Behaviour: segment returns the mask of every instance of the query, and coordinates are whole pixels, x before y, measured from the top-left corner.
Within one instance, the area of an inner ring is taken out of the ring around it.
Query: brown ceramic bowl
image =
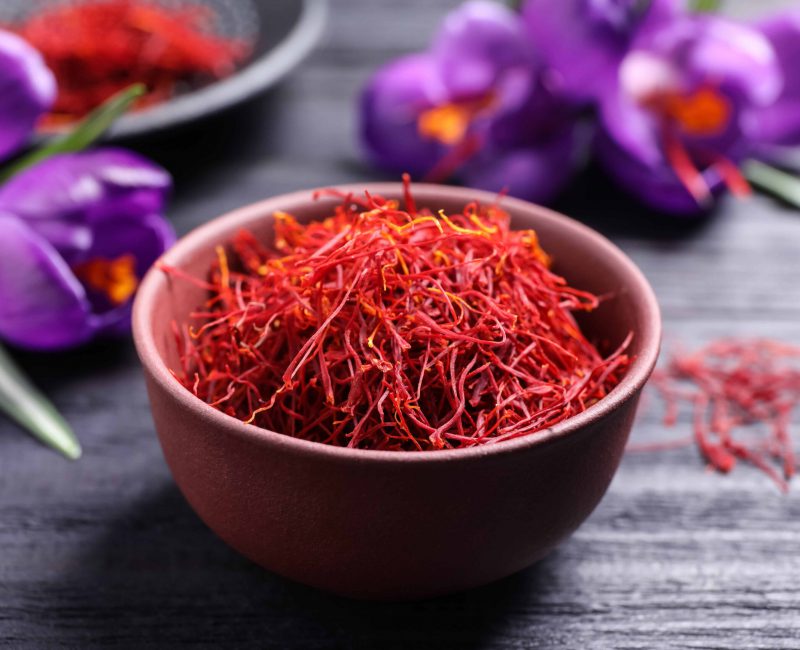
[[[656,362],[660,339],[660,315],[654,294],[640,271],[621,251],[597,233],[575,221],[526,202],[505,197],[501,205],[512,215],[514,228],[536,228],[544,248],[553,255],[556,269],[578,288],[614,296],[581,323],[589,338],[614,348],[630,330],[634,335],[631,351],[636,357],[624,379],[608,396],[584,412],[543,432],[495,445],[458,450],[411,452],[352,450],[292,438],[243,423],[212,408],[185,390],[169,372],[178,362],[170,325],[174,318],[181,322],[203,299],[202,291],[152,270],[142,283],[134,309],[135,340],[144,368],[155,423],[167,463],[189,503],[210,528],[239,552],[266,568],[294,580],[345,595],[374,599],[409,599],[453,592],[499,579],[536,562],[574,531],[599,503],[616,470],[632,424],[640,392]],[[337,199],[312,200],[312,191],[300,191],[245,207],[202,226],[182,239],[164,257],[164,261],[202,278],[214,255],[214,246],[227,241],[244,227],[268,241],[271,236],[273,211],[283,210],[303,221],[329,214]],[[497,196],[470,189],[418,184],[414,189],[418,205],[454,212],[473,200],[491,204]],[[366,185],[370,192],[400,199],[400,184]],[[342,188],[356,193],[366,189],[362,185]]]

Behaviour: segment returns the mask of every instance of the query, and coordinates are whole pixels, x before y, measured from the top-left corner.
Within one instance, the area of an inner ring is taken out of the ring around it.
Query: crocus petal
[[[704,214],[710,209],[711,205],[701,205],[688,191],[664,159],[644,165],[640,157],[630,156],[630,150],[625,148],[606,131],[601,130],[598,134],[595,150],[598,159],[609,176],[623,189],[642,203],[660,212],[685,216],[694,216]],[[711,167],[703,171],[703,176],[712,196],[718,196],[725,189],[720,177]]]
[[[134,254],[136,261],[135,274],[141,279],[150,267],[175,240],[174,228],[160,215],[152,214],[142,218],[113,221],[107,220],[95,226],[93,244],[86,257],[113,260],[127,254]],[[112,309],[95,314],[98,334],[124,334],[130,330],[130,320],[132,305],[132,299],[122,305]]]
[[[56,84],[53,74],[46,66],[40,54],[25,41],[14,34],[0,30],[0,159],[4,159],[18,150],[29,137],[37,121],[52,106],[56,93]]]
[[[636,0],[529,0],[523,6],[523,15],[527,29],[533,38],[534,44],[548,66],[556,72],[563,92],[579,101],[594,101],[607,87],[616,83],[618,66],[634,39],[641,37],[680,13],[681,0],[653,0],[647,4]]]
[[[654,117],[638,105],[634,99],[620,89],[614,90],[613,85],[601,100],[599,110],[601,127],[625,154],[642,166],[656,168],[663,162],[663,155],[658,138],[658,123]]]
[[[54,156],[14,177],[0,188],[0,210],[16,215],[51,242],[71,266],[86,256],[92,244],[93,227],[104,222],[144,218],[149,215],[162,212],[171,186],[171,178],[165,170],[133,152],[112,148],[102,148],[83,152]]]
[[[505,190],[509,195],[536,202],[545,203],[554,198],[567,184],[575,172],[576,164],[580,158],[581,144],[575,128],[566,129],[546,142],[531,147],[502,150],[487,150],[464,166],[459,175],[466,185],[480,189],[499,192]]]
[[[660,125],[656,117],[640,106],[628,95],[620,90],[611,88],[602,99],[600,104],[598,133],[595,144],[595,150],[598,160],[612,179],[627,192],[644,204],[661,212],[679,215],[696,215],[706,212],[708,206],[701,206],[683,185],[677,175],[668,165],[660,139]],[[719,177],[711,171],[703,175],[713,194],[718,195],[723,189]]]
[[[84,289],[59,254],[49,243],[20,220],[8,215],[0,215],[0,222],[0,338],[18,346],[40,350],[51,350],[73,346],[87,341],[94,333],[90,315],[90,308]]]
[[[756,118],[757,137],[763,142],[782,145],[800,145],[800,9],[790,12],[777,15],[766,20],[758,25],[759,30],[770,42],[776,54],[778,63],[784,78],[784,85],[780,96],[775,102],[761,111]]]
[[[423,111],[448,100],[439,80],[434,62],[430,55],[412,55],[392,62],[377,71],[363,91],[360,106],[361,119],[360,132],[362,146],[369,157],[376,165],[398,172],[408,172],[415,176],[424,176],[446,152],[446,147],[434,140],[423,138],[418,131],[417,120]]]
[[[715,15],[692,15],[673,21],[652,34],[642,46],[677,64],[684,74],[685,82],[689,86],[715,80],[729,92],[734,92],[746,101],[754,105],[767,105],[775,101],[781,90],[783,80],[774,50],[767,39],[753,27]]]
[[[128,253],[133,253],[136,258],[136,275],[142,277],[163,252],[176,240],[174,230],[162,216],[157,214],[151,214],[135,219],[128,218],[117,221],[106,221],[97,225],[94,229],[94,240],[88,256],[112,259]]]
[[[498,3],[485,0],[471,0],[447,15],[433,45],[432,52],[441,80],[453,100],[469,99],[491,94],[505,106],[514,107],[525,97],[532,82],[535,58],[530,41],[519,15]]]

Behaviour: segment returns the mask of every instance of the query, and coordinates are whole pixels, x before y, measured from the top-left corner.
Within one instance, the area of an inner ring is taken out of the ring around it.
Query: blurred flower
[[[469,186],[492,191],[507,190],[510,195],[526,199],[545,202],[555,197],[571,180],[587,149],[587,130],[577,121],[572,107],[550,91],[545,82],[540,80],[520,107],[495,119],[489,128],[480,151],[464,163],[458,175]]]
[[[392,62],[377,72],[363,91],[361,99],[361,137],[364,150],[376,165],[398,171],[407,171],[416,177],[426,174],[445,153],[450,145],[462,139],[466,117],[465,106],[446,105],[432,59],[427,53],[402,58]],[[447,116],[444,111],[449,110],[449,134],[442,126],[438,139],[422,135],[436,105],[449,108],[439,110],[439,122],[445,123]]]
[[[89,146],[144,90],[134,86],[115,96],[69,133],[45,142],[1,171],[4,183],[0,188],[0,340],[34,350],[52,350],[78,345],[100,334],[128,331],[132,297],[144,272],[175,238],[172,229],[162,215],[171,180],[166,171],[135,154],[112,148],[75,153]],[[27,141],[40,117],[52,106],[56,91],[54,78],[38,53],[18,37],[0,29],[0,161],[16,153]],[[73,460],[82,454],[80,444],[68,424],[26,378],[0,346],[0,409],[42,441]]]
[[[771,144],[788,145],[800,145],[800,10],[794,10],[765,20],[756,26],[770,42],[777,56],[778,63],[783,74],[784,82],[782,92],[776,101],[763,109],[758,116],[758,137],[760,141]]]
[[[672,0],[526,0],[520,17],[498,4],[472,0],[447,16],[429,51],[399,59],[378,71],[363,92],[361,106],[361,137],[366,154],[379,166],[432,180],[455,178],[476,187],[494,190],[507,189],[510,194],[544,202],[554,197],[571,177],[584,151],[584,127],[596,126],[595,155],[614,180],[638,200],[658,210],[676,214],[705,213],[724,191],[746,196],[751,190],[748,180],[760,189],[799,204],[800,183],[765,164],[763,160],[781,160],[776,145],[800,144],[800,10],[793,10],[750,26],[714,15],[715,0],[689,2]]]
[[[674,213],[697,213],[709,207],[715,193],[725,188],[740,194],[748,193],[750,187],[738,171],[737,163],[751,153],[759,111],[775,101],[781,90],[782,78],[774,52],[768,40],[753,28],[718,17],[707,15],[688,15],[672,21],[635,42],[621,64],[618,83],[607,85],[600,99],[600,131],[597,152],[602,163],[619,184],[636,197],[655,208]]]
[[[559,90],[576,101],[589,101],[595,99],[616,83],[619,65],[633,41],[678,15],[683,3],[678,0],[528,0],[523,7],[524,21],[535,45],[546,65],[554,71]]]
[[[162,215],[171,180],[166,171],[137,155],[120,149],[98,149],[93,151],[55,156],[15,176],[0,188],[0,313],[0,338],[22,347],[44,350],[63,348],[80,344],[99,334],[127,331],[132,299],[141,276],[174,239],[173,231]]]
[[[396,60],[378,71],[365,88],[361,100],[361,140],[367,154],[377,166],[438,181],[456,174],[472,185],[493,190],[509,188],[512,194],[541,201],[551,197],[564,183],[574,167],[574,117],[551,96],[545,84],[531,44],[519,16],[495,2],[470,1],[447,16],[429,52]]]
[[[0,160],[14,153],[26,142],[39,118],[48,111],[54,102],[56,91],[55,79],[38,52],[16,35],[0,30],[0,109]]]

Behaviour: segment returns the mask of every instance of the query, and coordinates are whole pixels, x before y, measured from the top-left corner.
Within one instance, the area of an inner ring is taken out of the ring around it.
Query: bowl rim
[[[480,457],[494,457],[563,440],[577,434],[589,425],[617,410],[641,390],[656,365],[661,343],[661,314],[654,291],[641,271],[625,253],[597,231],[571,218],[545,207],[503,195],[498,203],[509,212],[527,213],[552,222],[567,233],[580,233],[616,264],[630,283],[627,289],[642,303],[646,315],[640,336],[641,350],[620,382],[609,394],[585,410],[547,429],[499,443],[433,451],[400,451],[353,449],[291,437],[271,430],[247,424],[212,407],[189,392],[175,379],[158,351],[149,319],[156,296],[168,286],[165,275],[153,265],[141,282],[134,304],[132,320],[135,346],[143,366],[153,380],[181,407],[197,413],[223,432],[243,437],[252,442],[308,455],[346,462],[431,463],[466,461]],[[313,201],[312,195],[319,190],[335,189],[347,193],[361,193],[365,190],[384,196],[401,196],[402,183],[363,183],[338,185],[297,191],[268,198],[231,211],[192,230],[162,255],[159,260],[171,265],[194,249],[207,246],[209,241],[220,241],[223,232],[279,209]],[[420,183],[414,183],[413,191],[418,203],[435,200],[492,203],[499,199],[496,193],[462,187]]]

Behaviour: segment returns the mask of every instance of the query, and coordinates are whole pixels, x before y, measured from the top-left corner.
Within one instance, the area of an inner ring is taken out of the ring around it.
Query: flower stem
[[[796,208],[800,208],[800,178],[759,161],[755,160],[749,160],[744,163],[742,170],[746,178],[756,187],[765,192],[782,200]]]
[[[25,428],[40,441],[58,451],[68,458],[74,460],[79,458],[82,453],[81,446],[69,425],[46,398],[40,393],[22,373],[5,350],[0,346],[0,409]]]
[[[69,132],[48,141],[0,171],[0,181],[4,181],[26,169],[54,155],[81,151],[87,148],[103,136],[113,123],[126,112],[137,99],[146,93],[146,87],[141,84],[134,84],[113,96],[75,125]]]
[[[691,7],[692,11],[701,13],[704,12],[714,12],[718,10],[721,3],[720,0],[693,0]]]

